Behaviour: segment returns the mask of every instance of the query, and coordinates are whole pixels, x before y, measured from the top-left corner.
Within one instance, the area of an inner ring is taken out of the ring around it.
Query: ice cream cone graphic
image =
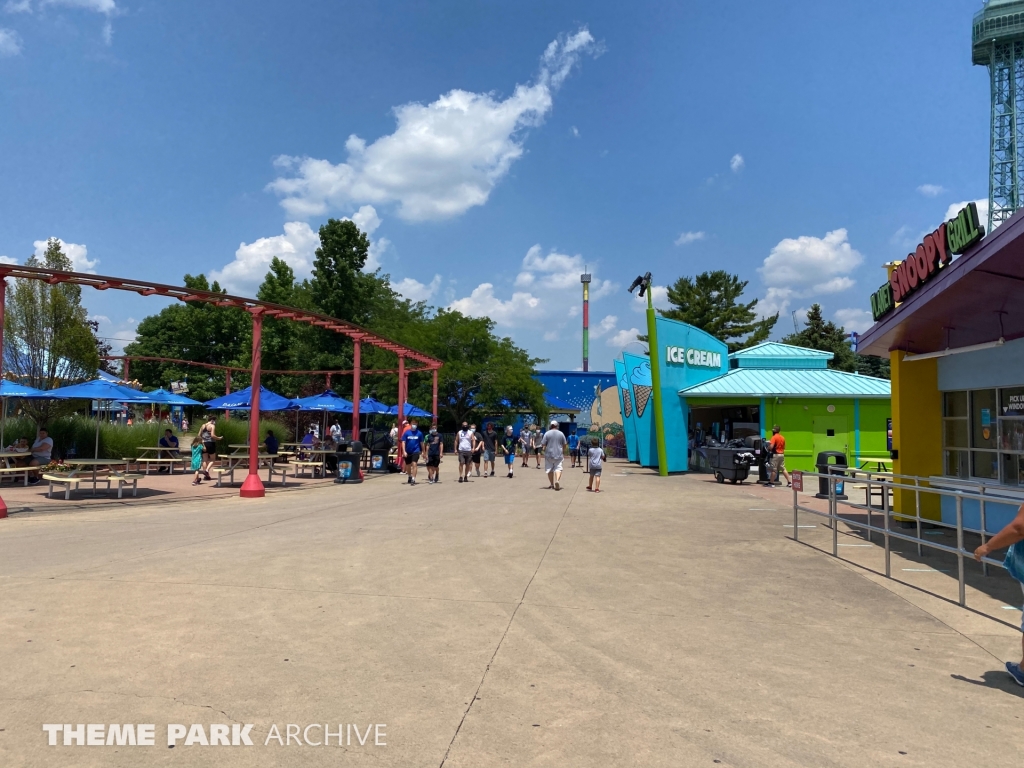
[[[634,384],[634,393],[636,400],[636,407],[638,416],[642,418],[653,391],[653,387],[648,385],[640,385]]]
[[[630,393],[628,389],[623,389],[623,396],[625,416],[628,418],[632,416],[632,399]]]

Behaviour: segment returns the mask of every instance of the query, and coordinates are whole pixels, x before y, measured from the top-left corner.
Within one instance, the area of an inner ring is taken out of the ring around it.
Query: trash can
[[[724,448],[707,446],[708,463],[718,482],[723,483],[727,480],[734,484],[743,482],[748,477],[750,465],[754,459],[753,453],[747,448],[722,447]]]
[[[336,460],[337,468],[335,482],[339,484],[354,483],[361,483],[363,479],[360,465],[363,451],[362,442],[355,441],[344,449],[336,451]]]
[[[846,454],[835,451],[825,451],[817,454],[816,465],[817,473],[845,477],[848,464]],[[819,477],[819,491],[814,497],[826,500],[829,496],[829,479],[824,477]],[[848,498],[844,493],[845,481],[838,479],[835,483],[836,499],[844,500]]]
[[[373,448],[370,452],[370,458],[369,471],[374,472],[380,472],[384,473],[388,472],[388,456],[390,452],[388,448]]]
[[[749,436],[751,437],[744,438],[744,442],[755,456],[755,462],[758,472],[758,483],[769,483],[770,475],[767,459],[766,441],[759,437]]]

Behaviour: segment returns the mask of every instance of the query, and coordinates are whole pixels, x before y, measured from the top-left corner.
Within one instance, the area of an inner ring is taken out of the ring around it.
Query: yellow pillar
[[[904,351],[891,352],[893,447],[899,457],[894,460],[894,473],[925,477],[942,474],[942,401],[937,382],[937,359],[904,362]],[[939,497],[933,494],[921,494],[921,515],[927,519],[941,520]],[[895,510],[913,515],[915,510],[915,494],[908,490],[897,490],[894,495]]]

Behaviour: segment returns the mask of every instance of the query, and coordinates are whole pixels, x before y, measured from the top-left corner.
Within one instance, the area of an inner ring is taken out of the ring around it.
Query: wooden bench
[[[84,482],[92,483],[94,479],[90,476],[80,476],[74,477],[68,474],[43,474],[43,480],[49,483],[47,494],[47,498],[51,498],[53,490],[55,485],[63,485],[65,489],[65,499],[70,499],[70,491],[78,489],[78,485]],[[107,493],[110,489],[110,477],[97,477],[95,483],[107,482]]]
[[[30,467],[13,467],[9,468],[0,468],[0,480],[4,475],[9,475],[13,478],[20,473],[23,477],[24,485],[27,486],[29,481],[29,473],[36,470],[38,468]]]
[[[303,478],[304,476],[305,478],[307,469],[312,469],[312,477],[316,477],[316,473],[318,469],[322,469],[323,465],[322,461],[297,460],[290,462],[290,466],[294,467],[294,477],[298,478],[300,470],[301,469]]]
[[[150,464],[165,465],[169,466],[170,470],[170,474],[174,474],[175,465],[181,463],[183,473],[187,472],[187,465],[185,456],[181,456],[176,458],[136,458],[124,457],[127,466],[134,464],[137,468],[146,463],[145,474],[150,474]]]

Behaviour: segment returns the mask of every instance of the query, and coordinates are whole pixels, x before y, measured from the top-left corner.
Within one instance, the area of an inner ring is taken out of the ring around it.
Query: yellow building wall
[[[898,456],[893,463],[895,474],[925,477],[942,474],[942,401],[937,382],[937,359],[903,362],[905,352],[891,352],[893,447]],[[921,494],[921,516],[930,519],[941,520],[939,496],[931,494]],[[915,514],[915,493],[898,489],[894,495],[895,511]]]

